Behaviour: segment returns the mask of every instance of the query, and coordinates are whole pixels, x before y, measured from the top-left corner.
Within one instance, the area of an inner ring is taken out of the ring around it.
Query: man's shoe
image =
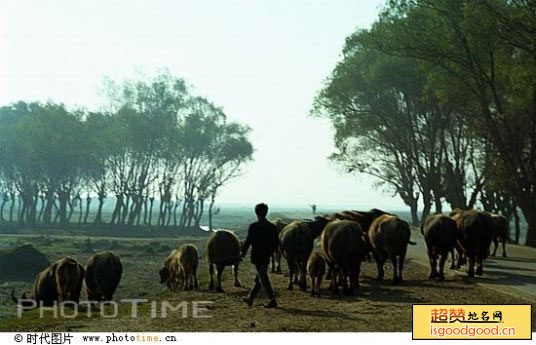
[[[253,299],[246,297],[247,298],[243,298],[243,301],[248,305],[246,306],[250,306],[250,308],[253,304]]]
[[[273,308],[277,307],[277,303],[275,299],[273,299],[267,304],[263,306],[266,308]]]

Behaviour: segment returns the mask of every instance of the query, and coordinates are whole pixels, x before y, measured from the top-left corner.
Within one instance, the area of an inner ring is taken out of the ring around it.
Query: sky
[[[0,106],[17,100],[36,101],[55,100],[70,106],[83,106],[94,110],[106,103],[100,91],[105,76],[118,80],[136,77],[137,71],[152,77],[163,67],[194,86],[194,94],[206,97],[224,110],[230,120],[248,124],[253,129],[250,138],[255,149],[254,160],[244,168],[244,174],[224,187],[218,199],[220,203],[248,204],[263,201],[270,204],[304,206],[314,203],[321,207],[379,207],[387,209],[401,209],[405,207],[397,197],[373,188],[375,180],[367,176],[348,175],[327,158],[333,151],[333,129],[326,119],[313,118],[308,115],[315,96],[340,58],[345,38],[358,28],[366,28],[376,19],[382,0],[260,0],[132,1],[97,0],[87,1],[63,0],[49,1],[0,0]]]

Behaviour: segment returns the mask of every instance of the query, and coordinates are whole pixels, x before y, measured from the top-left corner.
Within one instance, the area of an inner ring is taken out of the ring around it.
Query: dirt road
[[[484,276],[472,278],[479,284],[502,292],[529,299],[536,300],[536,248],[532,248],[518,245],[507,244],[506,249],[508,257],[506,258],[501,257],[503,248],[499,247],[496,257],[489,257],[484,263]],[[412,239],[417,242],[417,246],[410,246],[408,256],[417,260],[427,266],[429,265],[424,240],[420,232],[412,231]],[[466,276],[466,269],[455,271],[446,268],[446,274],[452,276]]]

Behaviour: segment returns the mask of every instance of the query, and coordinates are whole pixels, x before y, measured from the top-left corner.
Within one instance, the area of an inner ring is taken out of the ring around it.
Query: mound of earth
[[[27,244],[21,246],[0,251],[0,280],[5,281],[33,281],[37,273],[43,270],[50,265],[50,263],[45,255],[33,247],[32,245]]]

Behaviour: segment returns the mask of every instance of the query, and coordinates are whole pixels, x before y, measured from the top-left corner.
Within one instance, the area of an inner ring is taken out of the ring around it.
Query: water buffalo
[[[123,268],[120,258],[111,252],[107,251],[107,252],[98,253],[89,258],[88,262],[86,264],[86,268],[85,282],[87,295],[89,301],[108,301],[112,300],[113,295],[121,279]]]
[[[331,288],[333,293],[337,292],[339,283],[342,283],[343,289],[346,294],[353,294],[354,289],[358,288],[361,263],[367,251],[367,244],[358,222],[347,220],[335,220],[327,224],[322,234],[321,242],[322,248],[325,254],[329,268],[332,273],[331,280]],[[338,276],[339,282],[336,280]]]
[[[53,263],[44,270],[37,274],[32,287],[31,293],[29,299],[24,292],[19,300],[15,297],[13,289],[11,292],[11,296],[14,302],[28,308],[34,307],[38,304],[45,306],[52,306],[56,303],[66,301],[79,302],[80,295],[85,272],[84,267],[71,257],[65,257]]]
[[[508,220],[504,216],[497,214],[491,214],[492,220],[493,238],[494,248],[491,256],[495,256],[497,251],[499,239],[502,243],[502,257],[507,257],[506,250],[506,243],[509,239],[509,225]]]
[[[378,272],[377,280],[382,280],[384,276],[384,264],[389,257],[393,264],[393,285],[402,282],[402,272],[408,243],[414,243],[410,241],[410,228],[408,223],[393,215],[382,215],[373,221],[369,229],[369,236],[370,242],[374,250],[374,255],[376,260]]]
[[[298,284],[303,292],[307,289],[306,269],[307,261],[314,245],[314,241],[322,232],[325,226],[330,221],[325,217],[316,216],[314,220],[310,221],[294,221],[284,227],[279,236],[283,256],[286,258],[289,270],[289,282],[288,289],[292,291],[295,275],[299,276]]]
[[[421,232],[424,236],[431,268],[431,272],[428,278],[439,278],[439,280],[444,280],[444,266],[449,253],[455,248],[457,241],[457,232],[458,232],[456,224],[451,218],[442,214],[435,214],[427,217],[421,228]],[[439,273],[437,269],[437,257],[440,256],[439,267]]]
[[[323,254],[316,251],[311,253],[307,263],[307,273],[308,273],[312,283],[311,290],[311,296],[315,296],[320,297],[320,289],[324,274],[325,274],[325,268],[326,262]]]
[[[451,213],[451,218],[456,222],[460,238],[459,241],[463,250],[463,255],[467,256],[468,262],[468,276],[474,276],[475,272],[475,262],[477,266],[476,275],[483,275],[483,261],[489,256],[489,250],[493,237],[493,223],[491,215],[481,211],[472,209],[470,210],[457,210]]]
[[[373,221],[377,218],[388,213],[384,211],[377,209],[372,209],[369,211],[345,210],[336,213],[330,216],[330,219],[349,220],[359,223],[361,231],[363,232],[365,239],[367,243],[367,250],[365,255],[366,259],[370,261],[370,253],[373,250],[370,241],[368,237],[368,231]]]
[[[281,261],[282,253],[281,248],[279,245],[278,247],[274,252],[272,255],[271,260],[272,267],[271,270],[272,273],[281,273]],[[276,219],[271,222],[276,226],[278,230],[278,234],[281,232],[284,227],[288,225],[288,223],[279,218]]]
[[[213,289],[218,292],[224,292],[221,285],[221,278],[223,271],[226,266],[233,266],[234,280],[234,286],[238,287],[242,286],[238,278],[238,270],[241,259],[240,251],[241,249],[241,245],[239,240],[233,232],[225,230],[219,230],[212,233],[208,239],[206,245],[206,255],[208,260],[210,277],[209,289]],[[217,274],[217,284],[214,284],[214,280],[213,276],[214,272],[214,266],[216,266]]]
[[[197,273],[196,275],[199,260],[198,259],[198,253],[197,249],[194,245],[190,244],[185,244],[180,247],[178,252],[179,274],[180,279],[181,283],[179,289],[184,285],[184,290],[198,289]]]
[[[163,267],[159,271],[160,279],[160,283],[164,285],[164,282],[171,291],[177,291],[180,287],[182,281],[181,276],[179,260],[179,249],[174,249],[168,256],[165,261]]]

